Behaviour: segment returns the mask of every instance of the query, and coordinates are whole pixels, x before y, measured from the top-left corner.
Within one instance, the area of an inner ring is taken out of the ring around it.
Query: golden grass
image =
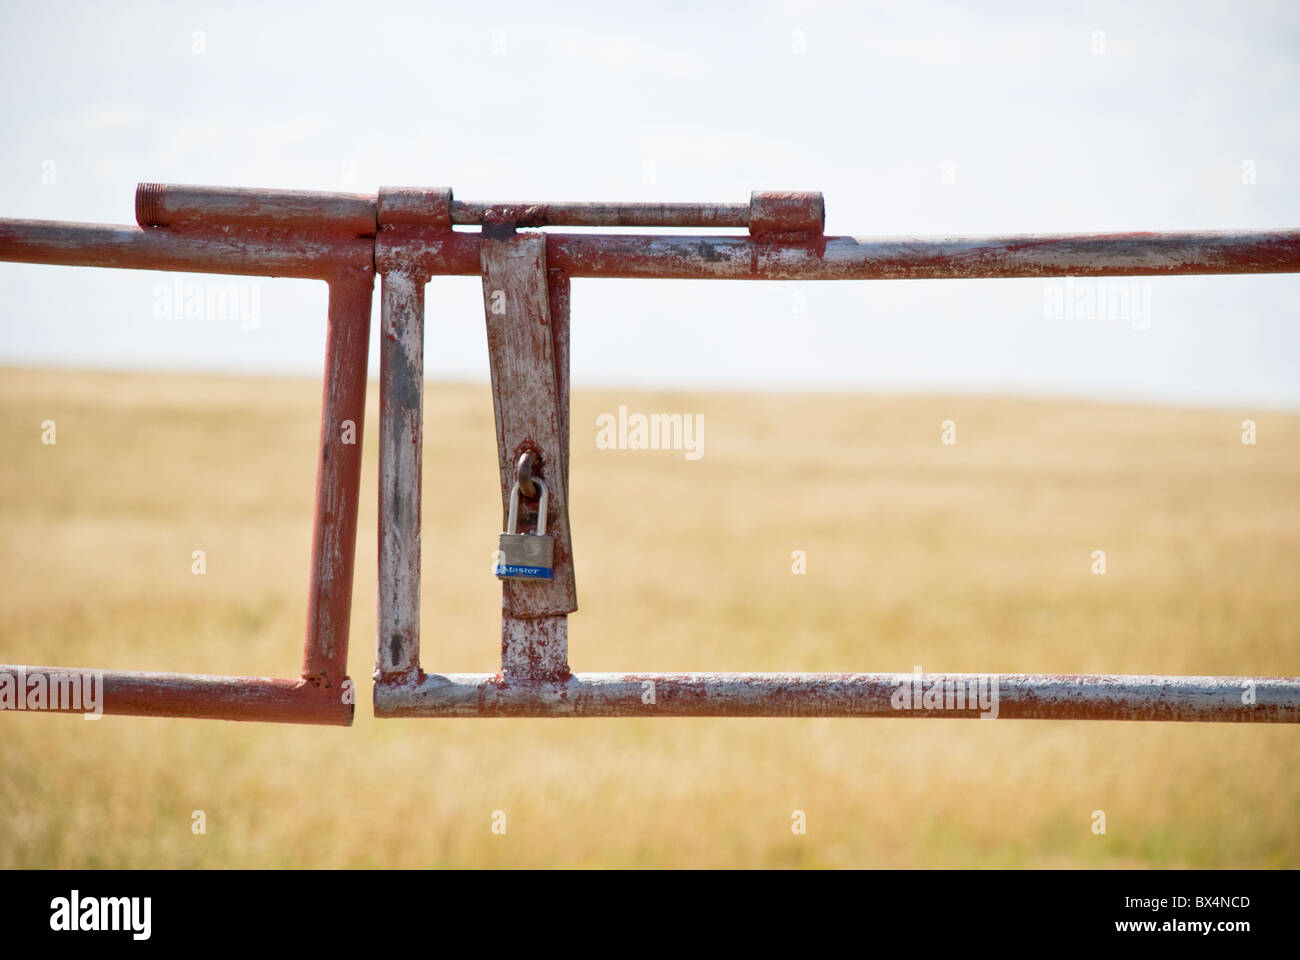
[[[906,670],[1297,674],[1300,639],[1300,416],[1259,411],[1214,412],[990,398],[578,392],[574,397],[572,509],[581,609],[571,620],[571,660],[576,670]],[[371,390],[350,666],[361,696],[352,730],[135,718],[0,716],[0,867],[459,866],[1297,866],[1300,862],[1300,729],[1257,725],[845,720],[374,721],[368,705],[375,613],[375,392]],[[315,382],[0,369],[0,661],[111,668],[296,675],[304,620],[320,386]],[[499,588],[488,567],[501,515],[488,387],[430,384],[426,397],[423,651],[429,670],[495,671]],[[595,416],[622,403],[635,410],[703,412],[705,458],[595,449]],[[957,421],[958,445],[939,444],[940,420]],[[1090,575],[1091,550],[1107,550],[1108,575]],[[1257,420],[1258,445],[1240,444],[1240,421]],[[191,550],[207,551],[207,576],[191,575]],[[57,445],[40,444],[42,420],[57,421]],[[794,549],[807,551],[808,575],[791,575]],[[808,835],[790,833],[794,809],[807,811]],[[508,813],[505,837],[489,830],[496,809]],[[191,812],[202,809],[209,832],[192,835]],[[1107,813],[1107,835],[1090,831],[1096,809]]]

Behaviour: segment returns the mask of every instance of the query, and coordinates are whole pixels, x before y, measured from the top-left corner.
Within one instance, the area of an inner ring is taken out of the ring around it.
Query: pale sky
[[[476,4],[60,3],[7,0],[0,8],[0,216],[131,224],[137,181],[374,192],[380,184],[451,186],[461,200],[746,200],[752,189],[823,190],[829,234],[875,236],[1300,227],[1300,3],[1201,3],[995,3],[551,4],[491,2]],[[769,282],[576,280],[573,293],[574,384],[1029,393],[1300,409],[1300,275],[1090,281],[1130,284],[1149,317],[1050,315],[1044,280]],[[0,263],[0,362],[316,374],[323,366],[325,285],[316,282],[99,270]],[[441,278],[428,288],[426,371],[431,379],[485,380],[489,373],[478,279]],[[225,284],[257,304],[256,326],[234,317],[160,317],[159,301],[178,276],[184,284]]]

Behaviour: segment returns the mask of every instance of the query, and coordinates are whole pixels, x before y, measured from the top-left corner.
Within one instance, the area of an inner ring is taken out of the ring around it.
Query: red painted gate
[[[36,263],[314,278],[329,283],[329,322],[307,631],[302,677],[287,679],[103,672],[105,713],[349,724],[353,707],[346,663],[373,274],[382,275],[379,599],[374,698],[376,716],[703,716],[978,717],[988,712],[965,696],[994,681],[1001,718],[1300,722],[1300,678],[1055,675],[724,673],[573,674],[568,665],[567,618],[578,606],[569,526],[569,290],[571,278],[854,279],[1176,275],[1300,272],[1300,230],[900,239],[826,238],[820,193],[754,193],[747,204],[461,202],[448,189],[382,188],[376,196],[142,184],[136,192],[136,227],[0,219],[0,259]],[[516,482],[530,529],[542,502],[555,549],[550,579],[503,581],[502,670],[493,676],[426,673],[419,652],[424,286],[433,275],[482,276],[496,419],[503,515]],[[564,227],[744,228],[734,236],[638,235],[527,230]],[[949,696],[949,710],[898,710],[896,697],[926,685]],[[0,666],[2,672],[90,673],[65,668]],[[339,443],[341,422],[356,423],[357,444]]]

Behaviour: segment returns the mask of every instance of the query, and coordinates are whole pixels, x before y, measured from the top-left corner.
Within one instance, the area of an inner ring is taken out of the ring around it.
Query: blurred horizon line
[[[757,396],[969,399],[1081,404],[1114,407],[1136,407],[1219,412],[1267,411],[1273,413],[1300,414],[1300,401],[1277,400],[1248,403],[1238,398],[1134,393],[1122,391],[1087,392],[1083,390],[1015,387],[1003,384],[990,386],[926,384],[859,384],[837,381],[822,384],[794,379],[784,383],[735,381],[648,380],[637,378],[614,380],[590,379],[574,375],[572,389],[574,393],[599,393],[623,390],[638,393],[696,393],[737,396]],[[92,361],[49,362],[41,359],[5,358],[0,359],[0,376],[10,372],[41,373],[80,373],[115,376],[180,377],[189,376],[209,379],[321,383],[321,374],[303,370],[235,369],[226,366],[129,364],[103,364]],[[491,387],[487,371],[480,377],[450,375],[424,377],[425,386]],[[368,390],[378,390],[378,374],[371,370],[367,378]]]

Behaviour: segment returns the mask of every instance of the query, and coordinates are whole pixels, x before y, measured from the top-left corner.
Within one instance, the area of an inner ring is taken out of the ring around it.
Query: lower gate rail
[[[1300,678],[1009,674],[689,673],[573,674],[568,664],[567,619],[578,607],[569,520],[569,303],[572,278],[835,280],[1300,273],[1300,230],[1219,231],[917,239],[826,237],[820,192],[754,192],[747,203],[464,202],[446,188],[381,188],[376,195],[144,184],[136,189],[136,226],[0,219],[0,260],[61,265],[312,278],[329,284],[328,330],[306,639],[299,678],[203,676],[0,665],[0,710],[6,677],[21,698],[36,676],[71,685],[102,681],[103,713],[349,725],[353,716],[353,684],[346,671],[373,280],[381,276],[379,602],[373,700],[376,717],[796,716],[1273,722],[1300,723]],[[502,579],[501,671],[496,674],[426,674],[419,658],[424,288],[436,274],[482,277],[496,422],[503,518],[498,574]],[[564,233],[555,227],[744,229],[735,235]],[[340,442],[345,421],[355,425],[355,443]]]

